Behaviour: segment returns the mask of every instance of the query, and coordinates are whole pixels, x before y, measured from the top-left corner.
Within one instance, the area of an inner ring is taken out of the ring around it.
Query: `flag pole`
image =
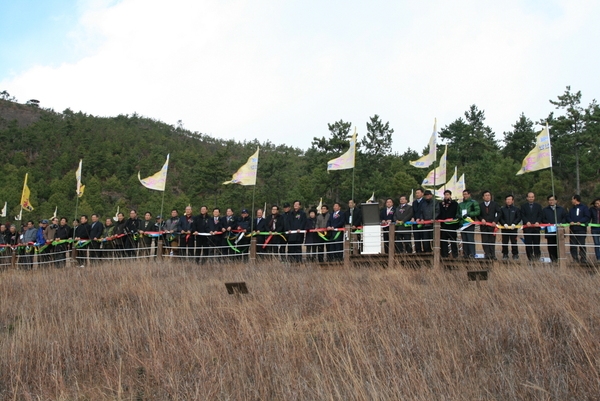
[[[355,165],[352,170],[352,196],[351,198],[354,202],[354,198],[355,180]]]
[[[557,202],[555,191],[555,187],[553,171],[552,152],[552,148],[548,123],[546,120],[546,131],[548,135],[548,141],[550,145],[549,147],[550,167],[551,175],[552,195]],[[555,204],[554,210],[555,224],[557,228],[559,223],[557,220],[557,210]],[[563,253],[565,249],[561,250],[558,246],[558,240],[557,243],[557,255],[560,259],[562,251]],[[558,237],[558,229],[556,230],[556,234]]]

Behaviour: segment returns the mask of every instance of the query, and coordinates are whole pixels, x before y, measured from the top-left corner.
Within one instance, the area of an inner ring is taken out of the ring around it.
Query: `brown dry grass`
[[[0,399],[73,399],[274,400],[477,400],[568,400],[598,399],[600,395],[600,326],[599,277],[579,269],[563,271],[550,267],[497,266],[480,288],[466,281],[465,271],[350,269],[322,270],[312,266],[284,266],[280,264],[209,266],[149,263],[109,265],[82,269],[7,271],[0,274]],[[224,281],[247,281],[251,294],[241,297],[226,295]]]

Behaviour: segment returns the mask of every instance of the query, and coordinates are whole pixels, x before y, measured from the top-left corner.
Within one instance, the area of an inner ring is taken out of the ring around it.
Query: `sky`
[[[314,137],[328,137],[327,124],[342,120],[353,123],[360,137],[365,134],[368,119],[376,113],[394,129],[392,150],[402,153],[409,147],[420,152],[426,146],[436,118],[440,129],[462,116],[472,103],[485,112],[487,122],[500,141],[522,113],[537,122],[555,109],[549,102],[570,87],[574,91],[581,90],[584,107],[600,94],[599,58],[596,47],[600,32],[600,1],[534,0],[483,1],[479,0],[369,1],[161,0],[0,0],[0,87],[23,103],[30,99],[39,99],[41,107],[62,111],[68,108],[97,116],[112,116],[135,113],[175,125],[181,120],[184,128],[224,139],[268,141],[308,149]]]

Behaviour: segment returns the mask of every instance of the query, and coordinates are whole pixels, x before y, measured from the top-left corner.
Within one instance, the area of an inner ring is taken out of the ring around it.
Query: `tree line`
[[[98,213],[104,216],[114,215],[117,207],[151,211],[156,214],[160,209],[162,193],[144,188],[138,181],[137,173],[147,176],[159,170],[167,153],[171,154],[164,209],[175,207],[182,210],[188,205],[241,209],[251,207],[253,188],[236,185],[222,186],[259,146],[261,147],[255,207],[301,200],[306,206],[316,205],[322,197],[324,202],[346,201],[352,197],[352,170],[326,172],[327,161],[347,151],[352,122],[341,119],[327,125],[324,135],[315,137],[307,150],[269,142],[223,140],[135,114],[112,117],[99,117],[67,109],[62,112],[42,108],[29,102],[22,104],[4,90],[0,95],[0,138],[4,159],[0,166],[0,203],[9,202],[9,218],[18,214],[24,175],[28,173],[34,212],[24,212],[24,219],[50,218],[57,206],[61,216],[73,217],[76,202],[75,175],[79,160],[83,158],[83,179],[85,194],[79,199],[78,212],[82,214]],[[584,199],[595,197],[600,193],[600,108],[594,99],[588,106],[581,105],[581,93],[567,87],[564,93],[549,102],[549,113],[535,121],[523,114],[518,116],[511,131],[499,134],[486,124],[485,111],[472,104],[461,116],[439,130],[440,143],[448,143],[448,179],[456,165],[460,173],[465,173],[467,185],[475,195],[489,189],[497,198],[512,193],[520,202],[530,190],[543,195],[551,193],[550,169],[515,177],[524,156],[534,147],[536,134],[547,121],[551,128],[556,193],[559,201],[566,204],[578,188]],[[378,199],[407,195],[419,186],[428,171],[408,165],[428,150],[408,149],[402,153],[392,152],[392,140],[402,138],[407,133],[397,132],[376,113],[366,123],[357,145],[354,198],[359,202],[366,201],[374,191]],[[18,111],[36,116],[20,122]],[[444,147],[438,146],[438,161]],[[423,132],[424,143],[431,132]]]

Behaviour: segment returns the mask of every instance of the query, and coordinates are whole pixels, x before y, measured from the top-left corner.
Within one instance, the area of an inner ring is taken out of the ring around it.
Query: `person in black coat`
[[[265,247],[267,253],[278,254],[280,249],[279,246],[283,240],[279,234],[283,232],[284,228],[284,217],[279,214],[279,208],[277,205],[273,205],[271,210],[271,214],[268,218],[266,222],[267,230],[270,234],[265,240],[262,247]]]
[[[249,251],[250,237],[246,236],[251,233],[251,228],[252,222],[247,209],[242,209],[240,217],[237,220],[237,224],[235,236],[231,241],[240,251],[244,258],[246,258]]]
[[[71,229],[67,223],[67,218],[63,217],[60,220],[58,227],[55,234],[55,240],[57,241],[68,240],[71,236]],[[62,243],[55,246],[55,255],[56,267],[62,267],[66,264],[68,244],[66,243]]]
[[[565,209],[557,204],[555,197],[552,195],[547,196],[548,204],[542,211],[542,223],[547,224],[563,224],[567,222],[567,213]],[[558,262],[557,230],[557,226],[549,226],[545,228],[548,251],[549,255],[552,262]]]
[[[570,225],[570,252],[574,261],[583,263],[587,263],[586,248],[585,246],[587,229],[585,225],[589,223],[591,219],[591,215],[587,206],[581,202],[581,198],[579,194],[577,194],[572,197],[572,208],[570,208],[567,216],[567,220]]]
[[[127,257],[131,257],[135,256],[138,245],[138,240],[139,232],[141,225],[141,220],[138,218],[136,209],[130,209],[130,217],[126,220],[125,225],[125,232],[126,236],[124,237],[125,241],[124,240],[125,253]]]
[[[291,262],[302,263],[302,245],[304,242],[304,233],[289,233],[287,238],[288,240],[288,255]],[[293,231],[300,230],[304,230],[306,225],[306,220],[307,218],[300,201],[296,200],[293,204],[293,210],[290,212],[288,220],[288,230]]]
[[[92,251],[90,256],[94,261],[101,258],[102,252],[97,250],[101,248],[101,242],[99,241],[102,237],[104,226],[99,220],[98,214],[92,214],[91,219],[92,217],[92,223],[90,226],[90,239],[92,239],[90,246],[93,251]]]
[[[193,234],[196,232],[200,232],[196,226],[195,219],[192,208],[189,204],[185,209],[184,215],[180,217],[179,224],[180,231],[179,234],[179,247],[181,255],[190,256],[194,255],[194,248],[196,244],[196,236]]]
[[[362,210],[358,206],[352,198],[348,203],[348,209],[345,214],[345,225],[349,225],[352,233],[354,233],[358,228],[362,226]],[[361,235],[357,233],[350,237],[351,245],[350,243],[352,249],[357,249],[360,254],[361,248]]]
[[[440,204],[439,213],[436,219],[443,220],[452,220],[449,222],[441,223],[440,241],[441,251],[441,256],[446,258],[449,256],[448,245],[450,245],[452,256],[457,259],[458,257],[457,231],[459,227],[459,224],[456,218],[458,210],[458,203],[452,199],[452,192],[449,190],[444,190],[444,199]]]
[[[517,241],[517,229],[514,227],[521,222],[521,214],[519,209],[514,206],[514,195],[507,195],[505,199],[505,206],[501,207],[499,221],[500,224],[504,226],[502,233],[502,249],[503,259],[507,261],[509,252],[508,243],[512,243],[512,256],[514,260],[519,259]]]
[[[209,239],[209,256],[219,256],[222,252],[223,241],[226,230],[223,224],[220,214],[220,208],[213,208],[213,217],[208,220],[208,229],[210,234]]]
[[[327,254],[331,261],[339,261],[343,260],[343,241],[344,235],[343,231],[336,231],[336,229],[340,229],[344,227],[345,218],[344,213],[341,209],[341,204],[337,202],[333,204],[333,213],[331,213],[327,224],[327,228],[329,232],[328,238],[329,238]]]
[[[197,262],[202,263],[206,260],[205,258],[209,253],[209,237],[201,234],[209,234],[209,221],[212,217],[208,214],[208,210],[207,206],[202,206],[200,209],[200,214],[193,217],[190,227],[192,234],[189,241],[192,244],[189,246],[195,248],[195,255],[198,257]]]
[[[91,235],[90,234],[91,228],[89,224],[87,215],[82,215],[80,218],[80,223],[75,229],[74,233],[75,241],[73,246],[77,246],[77,241],[85,242],[91,239]],[[88,255],[87,251],[90,247],[90,243],[85,245],[77,247],[77,258],[78,266],[83,267],[84,265],[85,259]]]
[[[414,213],[412,205],[408,204],[406,195],[399,198],[399,204],[396,210],[395,215],[396,229],[395,234],[396,238],[395,245],[396,245],[395,249],[396,253],[406,253],[411,254],[412,250],[411,239],[412,225],[406,227],[404,224],[411,221],[414,217]]]
[[[154,232],[158,230],[155,220],[153,220],[151,212],[147,211],[144,215],[144,220],[140,220],[139,232],[141,236],[139,242],[140,248],[146,248],[143,253],[145,255],[150,255],[152,251],[152,245],[154,238],[150,236],[146,235],[146,232]]]
[[[396,209],[394,206],[394,202],[392,198],[387,198],[385,202],[385,207],[380,210],[380,220],[382,225],[388,225],[382,228],[383,234],[384,247],[384,251],[386,254],[389,253],[389,232],[390,226],[394,227],[395,221],[395,215]]]
[[[309,232],[317,228],[317,213],[315,209],[310,209],[308,217],[304,228],[307,232],[305,238],[305,242],[307,253],[307,260],[313,263],[316,259],[317,251],[318,251],[319,237],[317,232]]]
[[[236,253],[230,246],[229,248],[229,243],[234,243],[238,235],[234,232],[237,228],[238,224],[238,218],[236,217],[232,208],[226,208],[226,215],[222,219],[222,223],[225,230],[222,240],[223,252],[221,253],[228,255],[232,255]]]
[[[480,225],[481,236],[485,257],[487,259],[496,260],[495,249],[496,238],[494,234],[496,227],[487,225],[484,223],[491,223],[495,226],[498,222],[500,217],[500,207],[497,202],[493,201],[491,192],[486,190],[482,194],[483,202],[480,203],[480,221],[485,224]]]
[[[266,253],[266,249],[262,247],[266,238],[264,235],[260,235],[259,233],[268,231],[267,226],[267,220],[264,216],[264,212],[263,209],[257,209],[256,213],[256,217],[252,228],[254,233],[256,234],[256,249],[257,255]]]
[[[539,225],[543,220],[541,204],[535,203],[535,194],[532,192],[528,192],[527,197],[527,203],[523,204],[521,208],[521,216],[523,223],[523,230],[526,247],[526,253],[529,261],[539,260],[541,255],[540,246],[540,229]]]
[[[423,209],[427,206],[424,197],[424,190],[420,188],[415,191],[415,198],[412,203],[413,211],[413,217],[411,220],[413,223],[419,220],[423,219]],[[424,252],[423,241],[425,237],[425,233],[423,227],[418,227],[418,225],[413,225],[413,231],[415,251],[416,253],[420,253]]]

